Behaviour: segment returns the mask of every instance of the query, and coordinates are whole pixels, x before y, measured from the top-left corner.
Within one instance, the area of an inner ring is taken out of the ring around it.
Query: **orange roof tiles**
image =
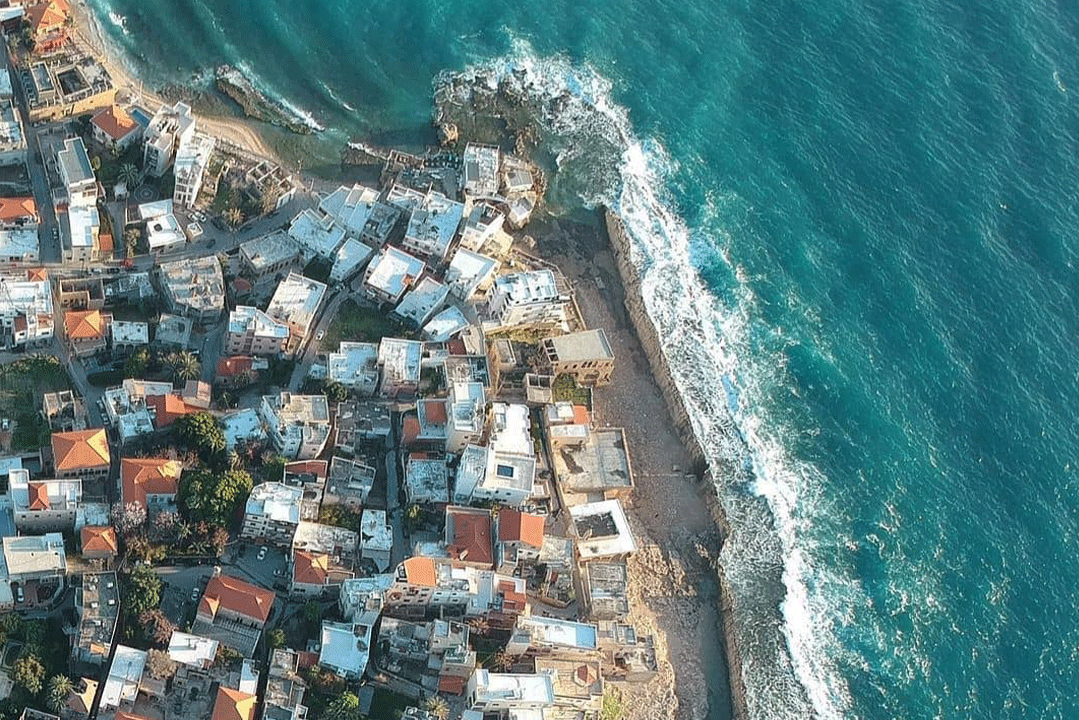
[[[101,110],[92,117],[91,122],[115,141],[123,138],[138,128],[138,124],[125,109],[115,104]]]
[[[70,339],[77,340],[96,339],[104,337],[106,325],[105,318],[100,311],[96,310],[88,311],[69,311],[65,313],[64,320],[66,336]]]
[[[590,424],[590,414],[587,408],[581,405],[574,405],[573,410],[574,424],[582,425],[586,425]]]
[[[99,233],[98,240],[99,251],[103,253],[110,253],[114,250],[113,235],[106,233]]]
[[[82,678],[81,681],[83,689],[81,691],[77,689],[80,685],[79,681],[74,682],[75,686],[69,693],[66,705],[70,709],[76,713],[85,715],[89,713],[92,708],[94,699],[98,686],[97,682],[88,678]]]
[[[118,541],[114,530],[109,526],[84,526],[80,531],[82,550],[83,555],[109,553],[113,555],[118,554]]]
[[[210,578],[199,606],[199,613],[215,616],[219,609],[225,609],[263,623],[267,621],[273,605],[275,594],[271,591],[263,589],[231,576],[221,575]]]
[[[98,469],[109,465],[111,460],[105,429],[100,429],[55,433],[51,437],[51,442],[55,468],[57,472],[71,471],[85,469]]]
[[[48,495],[48,488],[45,483],[35,482],[28,483],[29,503],[29,510],[48,510],[50,506]]]
[[[212,720],[253,720],[256,701],[256,696],[229,688],[219,687],[212,714]]]
[[[431,424],[445,424],[447,421],[446,402],[442,401],[433,400],[435,401],[424,401],[423,404],[424,413],[426,421]]]
[[[432,587],[436,586],[436,579],[433,559],[426,557],[420,557],[414,556],[404,560],[402,564],[404,568],[407,582],[411,584]]]
[[[26,8],[25,15],[35,34],[50,30],[63,25],[69,14],[69,9],[65,0],[51,0],[47,2],[39,3]]]
[[[119,711],[114,715],[114,720],[150,720],[142,715],[135,714],[123,711]]]
[[[178,490],[178,483],[182,468],[181,462],[164,458],[123,458],[121,462],[120,471],[123,503],[136,503],[146,506],[147,495],[175,495]]]
[[[253,358],[249,356],[235,356],[231,357],[223,357],[219,358],[216,366],[216,375],[220,378],[237,376],[244,372],[252,370],[253,364]]]
[[[419,419],[415,413],[410,413],[404,416],[402,432],[402,442],[406,447],[414,443],[419,435],[420,431]]]
[[[38,268],[33,268],[27,269],[27,279],[31,281],[44,281],[48,280],[48,273],[46,268],[40,267]]]
[[[504,542],[521,542],[535,548],[542,548],[543,542],[545,520],[542,516],[534,515],[503,507],[498,514],[499,541]]]
[[[467,563],[488,566],[494,566],[494,555],[492,543],[492,525],[490,513],[484,512],[458,511],[447,509],[447,524],[452,519],[453,538],[449,538],[447,551],[451,557]]]
[[[321,460],[309,460],[305,461],[296,461],[285,464],[284,471],[287,474],[311,474],[323,480],[327,479],[328,469],[328,465],[327,461]]]
[[[14,197],[12,198],[0,198],[0,221],[5,222],[13,222],[22,219],[33,219],[37,218],[37,209],[35,201],[32,197]]]
[[[438,692],[456,695],[461,695],[465,687],[467,678],[456,676],[444,675],[439,677],[438,684]]]
[[[300,583],[318,585],[323,585],[328,576],[329,566],[329,556],[324,554],[301,551],[294,551],[293,559],[294,565],[293,577],[295,582]]]
[[[145,400],[148,406],[154,407],[155,413],[155,425],[158,429],[167,427],[180,417],[201,411],[200,409],[187,404],[177,395],[172,393],[164,395],[145,396]]]

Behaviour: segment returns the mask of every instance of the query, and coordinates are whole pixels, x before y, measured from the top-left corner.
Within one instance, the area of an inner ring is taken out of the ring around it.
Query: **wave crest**
[[[760,398],[764,379],[758,369],[742,361],[750,348],[752,293],[733,267],[735,306],[725,306],[710,292],[698,274],[694,258],[702,239],[678,215],[668,189],[676,166],[659,139],[636,137],[627,109],[613,100],[613,83],[590,66],[576,64],[561,56],[539,58],[525,41],[514,38],[510,54],[436,78],[436,93],[460,93],[454,100],[464,103],[472,91],[508,90],[528,106],[542,133],[543,148],[552,155],[559,171],[559,187],[587,206],[606,205],[619,214],[632,241],[631,260],[639,268],[643,303],[661,338],[674,380],[689,412],[695,433],[706,453],[732,531],[720,556],[731,597],[747,710],[755,718],[841,717],[849,706],[848,691],[833,662],[842,651],[830,630],[835,604],[823,600],[817,590],[818,582],[829,589],[841,586],[839,579],[822,578],[799,543],[800,509],[821,487],[813,467],[793,461],[759,415],[753,400]]]

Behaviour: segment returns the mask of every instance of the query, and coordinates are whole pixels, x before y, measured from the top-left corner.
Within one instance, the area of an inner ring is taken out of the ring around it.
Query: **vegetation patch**
[[[65,367],[53,357],[28,357],[0,367],[0,418],[8,421],[11,433],[11,451],[20,451],[34,449],[48,443],[50,431],[40,412],[43,394],[71,389],[72,385]]]

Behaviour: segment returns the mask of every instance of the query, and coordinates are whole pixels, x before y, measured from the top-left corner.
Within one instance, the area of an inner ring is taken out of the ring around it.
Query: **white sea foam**
[[[120,29],[125,36],[129,33],[126,27],[126,17],[113,11],[109,11],[108,16],[113,25]]]
[[[296,105],[280,94],[268,87],[259,76],[255,74],[246,62],[240,61],[234,66],[239,74],[248,80],[254,88],[272,102],[291,115],[293,119],[316,133],[324,131],[325,127],[318,122],[310,112]]]
[[[696,434],[709,456],[733,532],[720,556],[733,597],[748,709],[753,718],[841,717],[849,707],[848,689],[833,664],[842,651],[831,629],[847,620],[843,606],[865,601],[860,589],[846,578],[828,577],[812,564],[803,528],[815,511],[820,483],[814,467],[790,459],[779,436],[760,415],[759,404],[767,369],[746,362],[753,298],[748,284],[735,287],[736,307],[721,306],[695,271],[693,232],[672,208],[667,189],[674,165],[660,141],[636,137],[625,108],[612,101],[612,83],[588,66],[575,65],[563,57],[539,58],[524,41],[517,40],[510,55],[440,79],[436,86],[445,90],[449,78],[464,82],[456,88],[467,93],[466,85],[482,85],[492,90],[507,82],[537,105],[559,168],[603,175],[605,162],[619,168],[614,183],[580,182],[580,200],[589,205],[607,204],[621,216],[633,241],[632,259],[641,272],[641,296],[661,338],[677,385],[690,412]],[[775,606],[761,606],[761,576],[782,561],[782,627],[774,627]]]

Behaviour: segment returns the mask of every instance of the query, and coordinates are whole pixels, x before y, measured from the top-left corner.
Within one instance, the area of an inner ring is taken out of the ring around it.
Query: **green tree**
[[[123,605],[129,618],[137,618],[143,613],[157,608],[160,604],[162,583],[160,578],[149,566],[138,566],[131,572],[123,576]]]
[[[322,609],[318,602],[310,600],[305,604],[304,611],[304,615],[307,621],[313,624],[317,624],[321,622],[322,614]]]
[[[285,647],[286,639],[285,633],[282,629],[278,628],[268,632],[268,642],[271,649],[279,649]]]
[[[60,713],[65,706],[69,694],[72,689],[73,685],[72,681],[67,677],[63,675],[54,675],[49,679],[46,703],[49,709],[55,713]]]
[[[224,212],[223,216],[225,220],[231,227],[236,228],[242,223],[244,218],[241,210],[237,207],[230,207]]]
[[[23,622],[21,617],[14,613],[5,613],[0,616],[0,629],[9,637],[20,636],[22,631]]]
[[[140,229],[136,227],[132,227],[127,229],[124,233],[124,240],[127,258],[136,256],[139,241],[141,237],[141,233]]]
[[[444,698],[438,695],[432,695],[427,698],[424,703],[424,709],[437,720],[447,720],[449,713],[449,708]]]
[[[198,359],[191,353],[187,351],[182,351],[177,353],[172,353],[167,357],[166,361],[174,380],[184,382],[190,380],[195,380],[201,377],[201,365]]]
[[[150,358],[149,351],[145,348],[139,348],[124,361],[123,372],[125,378],[142,378],[145,374]]]
[[[323,524],[339,527],[358,532],[360,523],[360,515],[346,506],[338,504],[323,504],[319,510],[319,522]]]
[[[14,673],[13,680],[16,685],[25,689],[32,695],[37,695],[42,689],[46,673],[44,666],[36,656],[31,654],[24,654],[13,664]]]
[[[118,177],[119,181],[124,183],[128,190],[133,190],[141,184],[142,178],[142,174],[134,164],[126,163],[120,169]]]
[[[346,691],[336,697],[332,703],[328,706],[322,715],[322,720],[361,720],[362,716],[359,706],[359,699],[354,693]]]
[[[348,387],[339,382],[333,381],[328,381],[323,385],[323,390],[330,401],[337,402],[342,402],[348,399],[350,395],[350,391]]]
[[[245,501],[253,486],[252,477],[245,470],[232,470],[221,474],[205,469],[185,472],[181,479],[179,491],[180,502],[186,510],[189,518],[198,521],[203,521],[219,526],[225,527],[229,525],[235,514],[237,507]]]
[[[226,439],[215,417],[207,412],[200,412],[182,416],[174,422],[172,431],[174,439],[177,443],[189,449],[203,450],[210,454],[218,453],[224,450],[226,446]]]
[[[270,482],[281,482],[284,475],[284,469],[287,463],[286,459],[276,455],[272,454],[269,458],[264,460],[262,466],[260,473],[263,481]]]
[[[91,159],[91,165],[95,173],[99,171],[101,167],[101,161],[100,157],[95,155]]]

